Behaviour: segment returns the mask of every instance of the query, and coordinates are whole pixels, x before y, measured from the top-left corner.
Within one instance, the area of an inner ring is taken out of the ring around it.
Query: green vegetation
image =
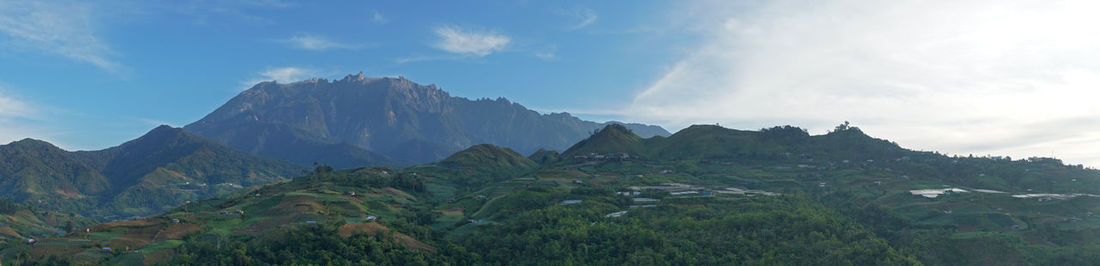
[[[490,145],[477,145],[437,163],[405,168],[363,168],[336,170],[322,164],[304,176],[219,199],[192,202],[155,217],[93,226],[90,232],[43,240],[34,246],[10,245],[2,251],[7,261],[43,260],[52,255],[94,263],[267,264],[496,265],[575,264],[920,265],[1027,264],[1090,264],[1100,260],[1100,216],[1100,171],[1061,163],[1049,158],[949,157],[935,153],[906,150],[889,141],[872,138],[845,123],[826,135],[812,136],[797,127],[778,127],[755,131],[737,131],[714,126],[693,126],[668,137],[642,139],[619,127],[608,127],[563,153],[539,151],[528,159],[510,150]],[[912,190],[940,191],[935,197]]]
[[[73,231],[78,228],[95,224],[95,221],[75,214],[58,212],[20,204],[14,203],[6,199],[0,198],[0,241],[22,242],[28,239],[37,239],[45,237],[58,235]]]
[[[250,245],[246,241],[234,240],[218,245],[194,239],[190,239],[178,249],[179,254],[168,263],[175,264],[198,265],[218,265],[222,264],[239,265],[274,264],[295,265],[317,264],[356,265],[430,265],[461,264],[450,256],[441,256],[404,247],[388,236],[381,234],[374,235],[358,234],[347,237],[339,236],[338,226],[313,224],[292,229],[272,237],[267,237]]]
[[[13,214],[17,209],[17,205],[9,200],[1,198],[0,199],[0,214]]]
[[[660,207],[630,209],[620,217],[607,217],[609,213],[624,209],[615,204],[623,202],[610,194],[577,188],[567,196],[585,198],[584,202],[576,205],[555,205],[543,207],[524,201],[534,195],[518,195],[511,199],[517,201],[509,210],[526,209],[501,220],[499,226],[481,226],[478,233],[464,239],[464,245],[490,263],[534,265],[552,261],[568,264],[626,265],[646,265],[669,263],[695,265],[738,264],[763,265],[833,265],[849,263],[857,265],[915,265],[921,263],[894,250],[885,242],[859,226],[821,208],[809,201],[795,197],[724,197],[670,200]]]

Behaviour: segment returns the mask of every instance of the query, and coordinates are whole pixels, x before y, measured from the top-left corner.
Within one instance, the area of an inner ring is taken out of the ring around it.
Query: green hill
[[[598,155],[605,156],[618,156],[622,153],[637,156],[645,153],[645,147],[642,138],[635,134],[624,126],[617,124],[611,124],[596,132],[591,136],[575,144],[562,153],[561,157],[568,158],[579,156],[594,156]]]
[[[490,144],[479,144],[471,147],[450,156],[439,162],[439,164],[449,167],[460,168],[471,168],[513,171],[517,170],[521,171],[535,167],[537,163],[521,155],[510,149],[500,147]]]

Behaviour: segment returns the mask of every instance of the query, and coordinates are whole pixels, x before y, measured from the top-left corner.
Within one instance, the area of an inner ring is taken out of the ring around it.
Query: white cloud
[[[307,68],[289,67],[282,68],[267,69],[259,74],[268,80],[273,80],[283,82],[293,82],[315,77],[317,76],[319,72],[315,70]]]
[[[560,15],[567,16],[572,18],[578,21],[568,29],[572,30],[576,30],[584,28],[596,22],[598,18],[598,14],[593,10],[589,8],[576,8],[571,10],[562,10],[557,13]]]
[[[537,57],[544,60],[553,60],[558,58],[556,54],[552,51],[537,51],[533,54]]]
[[[371,21],[376,24],[385,24],[389,22],[389,20],[378,11],[373,9],[372,13],[372,17]]]
[[[0,145],[6,144],[10,142],[26,138],[43,138],[56,135],[56,131],[52,131],[40,126],[35,125],[34,121],[39,117],[40,110],[30,103],[5,94],[4,87],[0,84],[0,130]]]
[[[703,41],[636,97],[629,109],[633,119],[680,127],[693,123],[714,123],[750,129],[783,124],[801,125],[819,133],[842,121],[851,120],[873,136],[888,138],[911,148],[977,155],[1056,156],[1075,162],[1100,166],[1100,159],[1094,151],[1100,149],[1100,109],[1095,99],[1100,99],[1100,52],[1100,35],[1092,34],[1095,25],[1100,25],[1100,3],[1091,1],[858,1],[775,1],[756,6],[708,0],[677,11],[686,31],[697,33]]]
[[[1,90],[0,93],[0,119],[11,118],[27,118],[31,117],[34,111],[30,104],[5,95]]]
[[[358,49],[360,46],[343,43],[320,36],[310,35],[298,35],[282,41],[283,42],[288,44],[292,47],[299,49],[315,51],[323,51],[337,49]]]
[[[508,36],[492,32],[464,29],[457,26],[449,25],[436,28],[435,32],[440,39],[434,46],[439,49],[452,53],[470,56],[483,57],[503,49],[512,41]]]
[[[0,45],[21,49],[33,50],[65,57],[74,60],[90,64],[110,72],[118,72],[123,70],[122,66],[110,57],[115,53],[100,39],[95,30],[96,20],[91,6],[87,4],[78,2],[27,1],[0,1],[0,33],[11,37],[9,41],[0,43]]]
[[[241,84],[245,89],[250,88],[258,83],[266,81],[276,81],[282,83],[290,83],[304,80],[316,77],[322,76],[322,72],[316,69],[299,67],[284,67],[280,68],[269,68],[256,74],[259,77],[245,81]]]
[[[441,60],[456,60],[463,59],[463,56],[459,55],[432,56],[414,55],[406,56],[395,59],[395,62],[400,64],[414,62],[419,62]]]
[[[551,46],[547,46],[543,49],[534,51],[534,55],[539,58],[545,60],[549,61],[558,59],[558,56],[556,54],[557,46],[553,45],[549,45]]]

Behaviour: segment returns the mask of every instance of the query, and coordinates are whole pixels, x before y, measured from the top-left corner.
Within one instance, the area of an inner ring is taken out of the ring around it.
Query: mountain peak
[[[144,136],[153,136],[174,135],[187,134],[182,128],[177,128],[167,125],[160,125],[146,133]]]
[[[167,146],[172,147],[177,147],[181,145],[196,144],[215,144],[208,140],[190,133],[181,128],[177,128],[166,125],[161,125],[149,131],[145,134],[133,140],[124,143],[116,147],[123,147],[143,149],[160,149]]]
[[[344,80],[353,81],[361,81],[376,80],[379,78],[372,78],[368,77],[361,71],[356,74],[348,74],[344,79]]]
[[[178,130],[178,128],[175,128],[169,125],[160,125],[158,126],[152,130],[150,131],[166,131],[176,129]]]
[[[11,142],[7,146],[15,147],[32,148],[52,148],[59,149],[54,145],[46,141],[30,138],[25,138],[18,141]]]
[[[632,131],[627,128],[623,125],[618,123],[612,123],[608,125],[605,128],[598,133],[602,134],[633,134]]]
[[[566,158],[573,156],[594,153],[602,154],[611,153],[627,153],[636,156],[640,154],[642,150],[642,143],[643,139],[621,124],[609,124],[588,138],[577,143],[563,153]]]
[[[509,169],[525,169],[533,167],[538,164],[508,148],[505,148],[490,144],[478,144],[456,153],[448,157],[439,163],[453,166],[468,167],[481,167],[490,166],[494,168]]]

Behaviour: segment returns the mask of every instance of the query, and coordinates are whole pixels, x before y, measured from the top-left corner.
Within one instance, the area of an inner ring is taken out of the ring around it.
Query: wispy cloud
[[[548,61],[559,59],[556,53],[557,46],[553,45],[549,45],[542,49],[536,50],[533,54],[538,58]]]
[[[568,28],[571,30],[576,30],[584,28],[594,23],[598,20],[598,14],[593,10],[589,8],[578,7],[573,9],[563,9],[556,12],[560,15],[568,17],[576,22]]]
[[[241,85],[246,89],[264,81],[275,81],[284,83],[296,82],[323,75],[321,71],[312,68],[300,67],[283,67],[279,68],[269,68],[259,72],[255,75],[258,77],[242,82]]]
[[[1065,159],[1100,166],[1100,160],[1080,156],[1100,148],[1100,143],[1069,145],[1070,141],[1097,140],[1095,123],[1079,122],[1081,117],[1100,117],[1100,110],[1094,102],[1100,95],[1095,85],[1100,83],[1100,55],[1095,52],[1100,45],[1100,35],[1091,34],[1094,25],[1100,25],[1100,17],[1094,14],[1100,3],[1085,1],[996,1],[974,0],[943,2],[869,1],[778,1],[749,4],[702,0],[675,12],[684,32],[695,35],[702,41],[634,99],[629,111],[634,119],[678,127],[693,123],[718,123],[749,129],[782,124],[802,125],[820,133],[842,120],[852,120],[869,132],[915,148],[966,154],[998,154],[1016,157],[1060,155]],[[1034,136],[1059,136],[1055,140]]]
[[[395,60],[395,62],[401,64],[405,63],[420,62],[428,61],[445,60],[457,60],[465,58],[465,56],[459,55],[436,55],[432,56],[416,55],[409,56],[401,57]]]
[[[322,36],[312,35],[298,35],[280,41],[294,48],[313,51],[322,51],[344,49],[350,49],[352,50],[361,48],[364,46],[344,43],[332,40]]]
[[[389,20],[382,14],[378,11],[373,9],[372,14],[371,21],[376,24],[385,24],[389,22]]]
[[[241,0],[236,2],[243,6],[248,6],[268,8],[288,8],[298,6],[295,2],[291,1],[275,0]]]
[[[41,116],[42,109],[35,104],[23,100],[6,93],[7,89],[4,84],[0,84],[0,130],[0,145],[9,143],[9,142],[31,137],[40,139],[57,135],[57,130],[50,130],[36,122]]]
[[[36,50],[40,52],[57,55],[92,65],[110,72],[118,73],[126,69],[112,57],[115,53],[97,34],[96,29],[97,21],[94,8],[89,4],[81,2],[53,1],[0,1],[0,33],[12,37],[0,45],[23,50]]]
[[[434,44],[434,47],[452,53],[468,56],[483,57],[503,49],[508,46],[511,41],[510,37],[490,31],[480,31],[468,29],[464,29],[453,25],[448,25],[435,28],[435,33],[439,38],[438,42]]]
[[[31,105],[25,102],[6,95],[3,91],[0,91],[0,119],[11,118],[27,118],[31,117],[35,110]]]

